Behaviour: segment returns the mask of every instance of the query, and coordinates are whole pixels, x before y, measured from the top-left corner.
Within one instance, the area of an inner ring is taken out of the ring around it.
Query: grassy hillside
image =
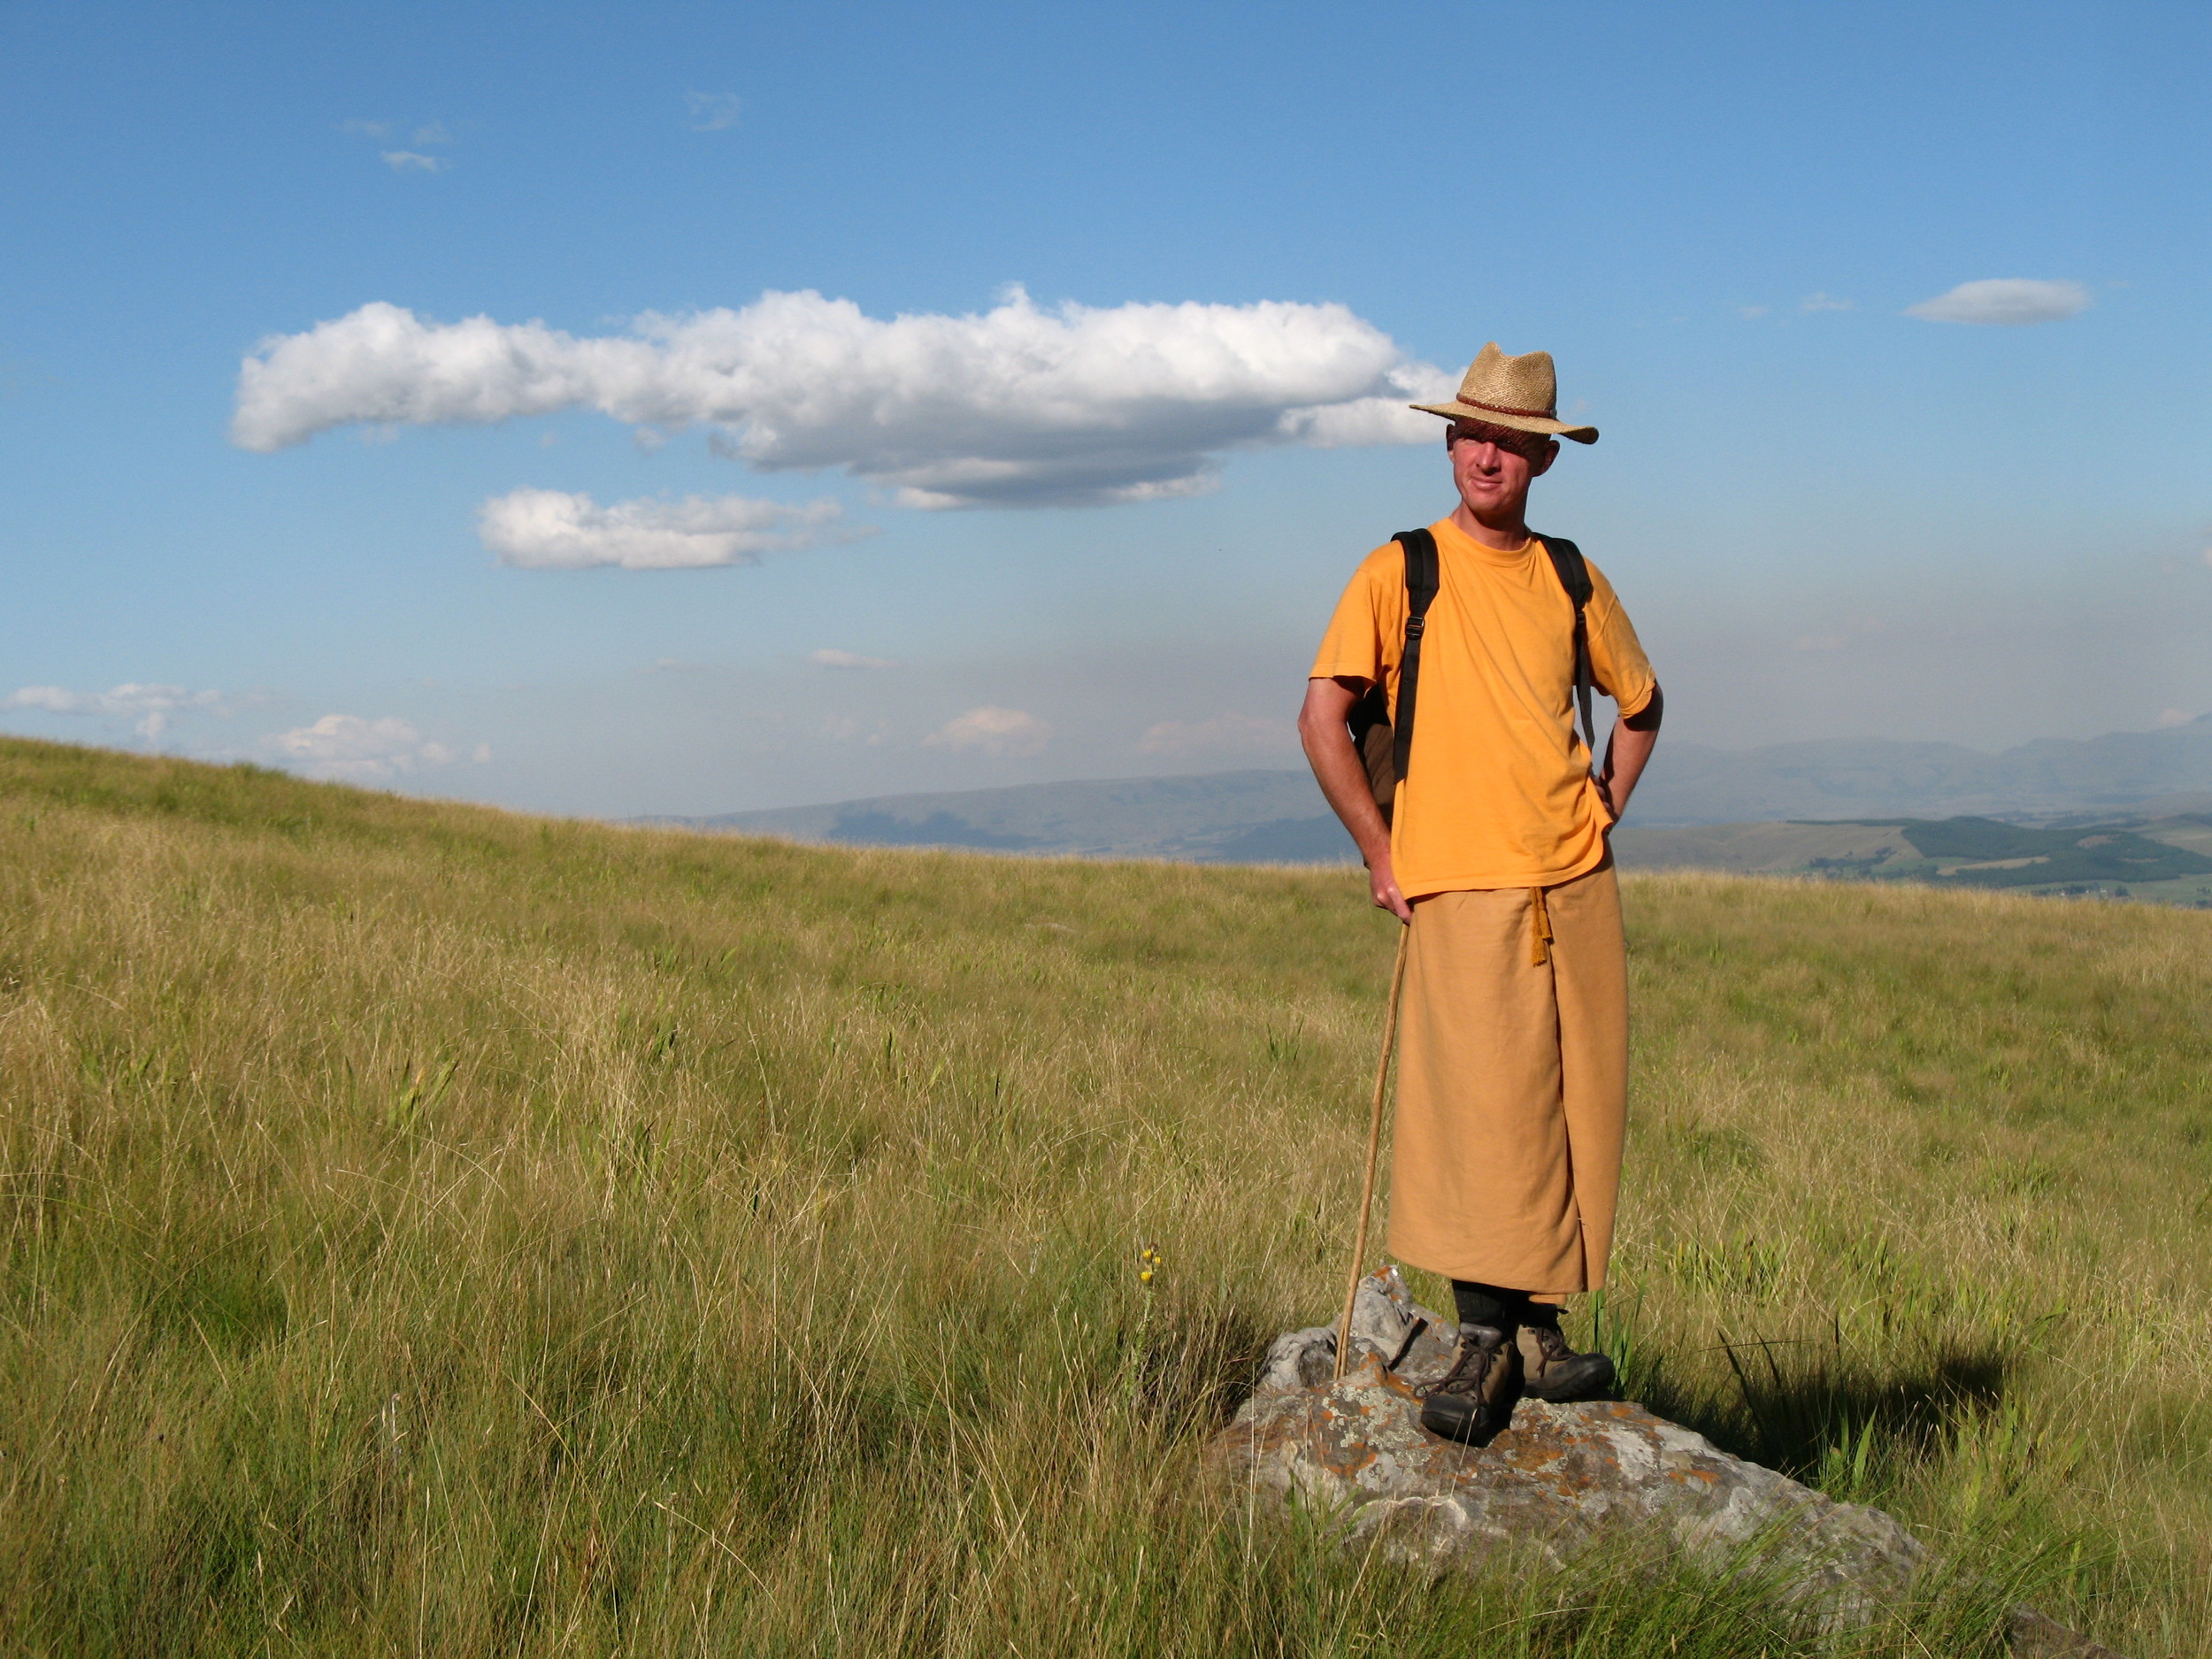
[[[0,741],[0,1153],[7,1241],[0,1305],[0,1648],[11,1653],[1789,1654],[1805,1645],[1742,1587],[1589,1573],[1432,1584],[1194,1486],[1194,1462],[1274,1331],[1327,1317],[1340,1288],[1390,933],[1348,872],[1104,864],[835,849],[591,827],[53,746]],[[2212,915],[1969,893],[1666,875],[1627,884],[1639,1043],[1624,1238],[1601,1329],[1639,1398],[1836,1493],[1891,1506],[1935,1542],[2138,1658],[2203,1652],[2212,1632]],[[1866,1646],[1895,1655],[1970,1652],[1941,1609]],[[1166,1263],[1148,1288],[1134,1271],[1148,1243]]]

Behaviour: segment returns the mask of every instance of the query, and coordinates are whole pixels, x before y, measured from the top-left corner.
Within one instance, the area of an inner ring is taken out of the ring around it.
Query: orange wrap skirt
[[[1439,893],[1415,903],[1404,987],[1387,1248],[1400,1260],[1441,1275],[1555,1297],[1602,1286],[1612,1239],[1625,1124],[1627,1024],[1624,939],[1617,879],[1609,856],[1597,870],[1555,887]]]

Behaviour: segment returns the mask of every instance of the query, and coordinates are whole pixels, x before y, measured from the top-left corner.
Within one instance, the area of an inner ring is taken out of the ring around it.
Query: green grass
[[[1815,1645],[1747,1586],[1620,1564],[1438,1581],[1338,1549],[1324,1517],[1277,1518],[1199,1484],[1195,1463],[1275,1331],[1326,1318],[1339,1294],[1391,934],[1349,874],[825,849],[553,822],[303,784],[280,775],[0,741],[0,1650],[29,1654],[1800,1654]],[[2212,1624],[2212,916],[1962,893],[1682,876],[1626,882],[1638,1048],[1623,1237],[1598,1328],[1648,1404],[1843,1496],[1889,1506],[1955,1560],[2138,1658],[2202,1652]],[[1858,1641],[1870,1655],[1982,1652],[1985,1610],[1969,1591]],[[1165,1257],[1150,1288],[1134,1272],[1148,1243]]]

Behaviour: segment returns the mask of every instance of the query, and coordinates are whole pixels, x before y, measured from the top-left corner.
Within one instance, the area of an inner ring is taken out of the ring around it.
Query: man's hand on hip
[[[1371,875],[1371,894],[1377,907],[1391,911],[1402,922],[1410,921],[1411,909],[1397,886],[1393,867],[1390,835],[1373,796],[1365,769],[1355,750],[1346,721],[1354,703],[1365,688],[1365,681],[1325,677],[1311,679],[1298,724],[1302,743],[1322,792],[1354,841]]]
[[[1412,912],[1396,881],[1390,855],[1386,847],[1379,860],[1371,861],[1368,865],[1371,880],[1371,894],[1375,906],[1394,914],[1401,922],[1409,924]]]
[[[1655,745],[1663,712],[1663,695],[1655,684],[1647,701],[1635,716],[1617,718],[1596,782],[1599,794],[1611,821],[1605,826],[1608,835],[1620,820]]]

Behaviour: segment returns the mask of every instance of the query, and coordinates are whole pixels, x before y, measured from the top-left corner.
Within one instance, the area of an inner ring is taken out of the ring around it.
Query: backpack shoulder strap
[[[1402,781],[1408,774],[1426,612],[1436,595],[1440,584],[1439,555],[1433,534],[1425,527],[1397,533],[1393,539],[1403,547],[1408,611],[1394,720],[1394,762],[1396,779]]]
[[[1586,747],[1593,767],[1596,763],[1595,733],[1592,712],[1592,671],[1586,611],[1594,591],[1586,560],[1576,543],[1564,538],[1538,535],[1550,558],[1558,579],[1574,607],[1573,641],[1575,698],[1579,710]]]

